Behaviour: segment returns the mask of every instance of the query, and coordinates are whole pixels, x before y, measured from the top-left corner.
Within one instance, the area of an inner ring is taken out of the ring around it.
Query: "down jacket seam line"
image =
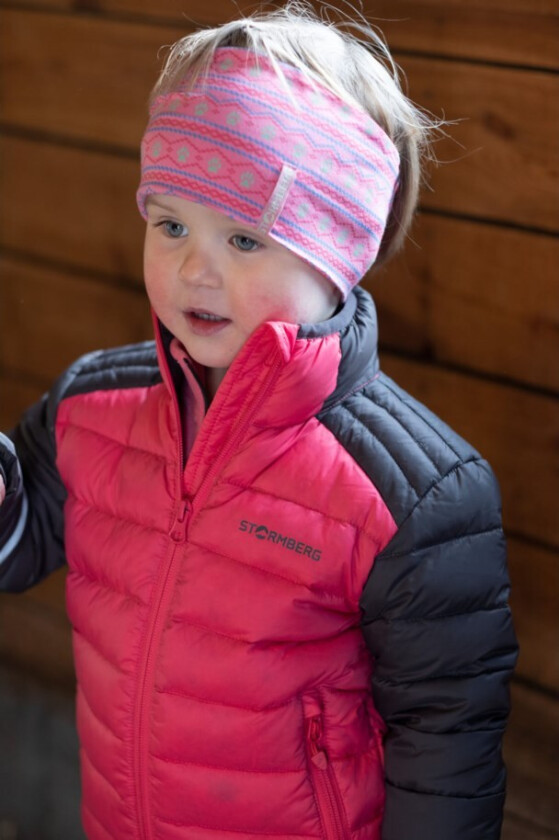
[[[82,811],[86,813],[92,821],[96,823],[107,836],[108,840],[112,840],[112,836],[108,830],[101,821],[91,810],[86,804],[82,802],[81,805]]]
[[[442,475],[437,476],[428,486],[409,511],[405,518],[399,523],[397,535],[404,527],[407,522],[416,510],[425,500],[433,490],[440,486],[445,480],[464,467],[469,464],[486,464],[487,462],[481,456],[477,455],[471,458],[463,460],[462,459],[457,463],[453,465]],[[409,551],[403,552],[402,556],[411,556]],[[422,545],[415,550],[419,551],[423,549]],[[377,558],[382,558],[382,552]]]
[[[315,593],[322,594],[341,603],[346,603],[346,599],[339,596],[338,593],[325,587],[308,584],[303,581],[279,573],[252,563],[247,563],[237,557],[234,557],[219,550],[214,547],[208,546],[189,538],[189,544],[210,552],[241,566],[284,581],[294,585],[299,586]]]
[[[278,710],[300,702],[300,698],[298,695],[291,697],[280,703],[263,706],[253,706],[246,704],[232,703],[229,701],[218,700],[211,698],[203,697],[202,695],[189,693],[180,689],[170,688],[155,688],[157,694],[181,697],[208,705],[212,705],[239,710],[261,713],[274,712]]]
[[[493,533],[503,533],[501,526],[493,526],[493,527],[478,531],[470,532],[445,540],[440,541],[422,546],[413,551],[405,551],[395,552],[388,554],[383,553],[378,555],[377,560],[381,562],[388,560],[396,559],[402,557],[412,557],[418,554],[443,546],[449,546],[460,541],[478,538],[485,535]]]
[[[440,432],[432,423],[426,414],[421,413],[413,403],[409,399],[405,399],[407,395],[401,393],[388,382],[386,378],[385,378],[382,383],[384,387],[394,395],[397,399],[402,401],[410,411],[418,417],[421,421],[427,425],[430,429],[444,445],[448,447],[459,460],[463,460],[462,459],[458,451],[451,445],[450,441],[442,436]]]
[[[57,423],[57,428],[64,429],[72,428],[109,442],[115,446],[119,446],[131,452],[135,452],[152,457],[167,464],[173,463],[160,453],[132,445],[125,441],[121,441],[103,433],[97,429],[93,429],[84,424],[78,424],[69,420],[59,420]]]
[[[389,618],[382,615],[375,619],[375,622],[384,622],[388,624],[398,624],[407,623],[405,624],[421,623],[465,616],[474,614],[504,611],[508,611],[506,604],[499,604],[489,607],[481,607],[470,610],[465,610],[458,612],[439,614],[430,614],[426,616],[412,617],[402,616],[404,617]]]
[[[419,493],[412,484],[409,478],[404,471],[404,469],[384,443],[378,436],[374,435],[363,420],[359,417],[346,405],[342,403],[341,409],[348,413],[372,438],[373,436],[375,440],[389,456],[397,468],[417,499],[420,499]]]
[[[68,497],[84,505],[93,510],[95,510],[109,519],[126,522],[144,531],[156,533],[162,535],[168,535],[168,529],[164,528],[157,528],[138,521],[127,516],[114,513],[94,503],[75,493],[70,491]]]
[[[420,439],[416,439],[409,428],[395,412],[390,410],[388,406],[379,401],[374,401],[366,395],[364,394],[372,405],[380,409],[388,415],[407,435],[410,441],[421,450],[427,459],[438,472],[439,470],[439,466]],[[346,406],[344,406],[356,420],[360,420],[351,409]]]
[[[224,830],[211,825],[201,823],[198,821],[195,823],[191,821],[187,823],[170,819],[159,815],[155,820],[166,825],[171,825],[180,828],[200,828],[215,832],[219,831],[220,834],[229,833],[233,835],[245,835],[249,834],[254,836],[271,837],[276,837],[282,840],[287,840],[287,838],[292,838],[292,840],[323,840],[316,835],[304,834],[292,834],[284,832],[278,832],[270,831],[262,832],[252,829],[248,830],[245,828],[240,829],[228,828]]]
[[[92,707],[83,689],[80,687],[80,702],[84,702],[87,707],[90,714],[94,717],[98,724],[120,743],[124,743],[124,739],[120,736],[103,720],[99,716]]]
[[[435,797],[457,799],[477,801],[485,799],[489,799],[497,797],[502,798],[505,792],[499,791],[494,793],[469,795],[467,794],[439,792],[422,788],[415,788],[398,785],[390,781],[390,779],[386,778],[386,784],[396,789],[415,794],[419,796],[431,796]]]
[[[144,607],[147,605],[142,600],[132,593],[118,588],[108,581],[104,575],[100,574],[97,578],[90,574],[85,569],[81,569],[76,573],[91,584],[99,585],[103,588],[133,602],[140,607]]]
[[[224,479],[223,484],[231,485],[243,490],[262,495],[280,501],[295,505],[301,509],[310,511],[323,517],[324,519],[344,525],[348,525],[367,537],[374,543],[378,544],[378,538],[369,533],[366,528],[350,519],[343,519],[321,510],[306,503],[300,503],[295,500],[284,495],[280,495],[267,490],[263,490],[252,485],[245,485],[241,481],[234,479]]]
[[[179,624],[200,629],[212,634],[239,644],[251,647],[253,643],[250,639],[243,638],[215,629],[217,628],[191,620],[179,615],[172,617],[172,624]],[[292,647],[303,646],[314,646],[322,644],[329,644],[333,638],[337,638],[337,636],[326,636],[320,639],[312,639],[301,642],[292,642]],[[269,643],[269,649],[283,646],[283,642],[276,642],[275,644]],[[360,626],[356,624],[355,626],[348,626],[346,633],[356,629]]]
[[[89,646],[95,653],[100,658],[121,675],[126,674],[126,673],[122,668],[107,657],[99,648],[97,644],[90,639],[74,624],[72,626],[73,632]]]
[[[278,768],[260,769],[256,770],[235,766],[229,766],[221,764],[212,764],[188,760],[176,759],[162,756],[155,753],[151,755],[155,760],[175,765],[184,766],[191,766],[220,771],[236,773],[241,773],[247,775],[300,775],[305,773],[306,768],[302,765],[292,769]]]
[[[473,676],[471,672],[466,673],[446,671],[446,672],[426,677],[424,676],[415,680],[408,680],[396,681],[381,677],[375,676],[375,684],[401,688],[406,686],[411,687],[418,684],[426,684],[450,680],[454,681],[471,680]],[[487,676],[500,673],[507,673],[510,669],[506,667],[498,668],[486,669],[480,672]],[[430,730],[422,730],[417,727],[407,725],[406,727],[414,731],[419,732],[425,731],[429,734],[431,734]],[[495,731],[492,727],[482,730],[475,729],[475,731]],[[459,730],[445,730],[445,734],[449,734]],[[370,622],[363,626],[368,626],[377,622]]]

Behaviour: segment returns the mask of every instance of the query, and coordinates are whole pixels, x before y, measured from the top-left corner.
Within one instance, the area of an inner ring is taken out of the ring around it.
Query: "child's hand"
[[[3,502],[6,494],[4,482],[2,477],[0,474],[0,504],[1,506]]]

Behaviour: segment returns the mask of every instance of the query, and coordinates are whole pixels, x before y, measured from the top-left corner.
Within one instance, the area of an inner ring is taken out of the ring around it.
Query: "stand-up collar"
[[[274,384],[264,404],[259,406],[257,425],[277,427],[302,422],[339,401],[372,379],[378,372],[376,311],[370,294],[357,287],[333,318],[318,324],[299,326],[282,322],[266,322],[251,335],[229,368],[212,403],[234,400],[240,405],[257,397],[259,385],[264,381],[272,364],[276,369]],[[173,336],[155,319],[158,350],[163,377],[168,387],[176,393],[184,380],[184,374],[169,350]]]

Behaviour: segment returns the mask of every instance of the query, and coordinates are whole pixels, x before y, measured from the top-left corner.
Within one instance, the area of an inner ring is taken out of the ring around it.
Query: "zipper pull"
[[[184,541],[186,534],[187,513],[188,513],[190,506],[189,500],[185,499],[181,499],[177,510],[173,524],[169,533],[170,536],[173,541],[178,543]]]
[[[308,731],[308,736],[310,748],[310,755],[312,763],[321,770],[326,770],[328,766],[328,759],[325,751],[321,748],[319,743],[322,735],[321,719],[319,717],[309,718]]]

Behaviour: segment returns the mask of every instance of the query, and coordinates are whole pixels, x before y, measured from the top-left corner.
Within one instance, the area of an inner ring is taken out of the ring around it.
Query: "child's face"
[[[148,217],[144,253],[145,284],[152,307],[163,324],[178,338],[195,361],[210,368],[222,370],[227,368],[252,332],[265,321],[276,320],[294,323],[317,323],[330,317],[338,304],[339,294],[331,282],[311,266],[268,236],[260,236],[254,230],[204,206],[174,196],[152,195],[147,202]]]

